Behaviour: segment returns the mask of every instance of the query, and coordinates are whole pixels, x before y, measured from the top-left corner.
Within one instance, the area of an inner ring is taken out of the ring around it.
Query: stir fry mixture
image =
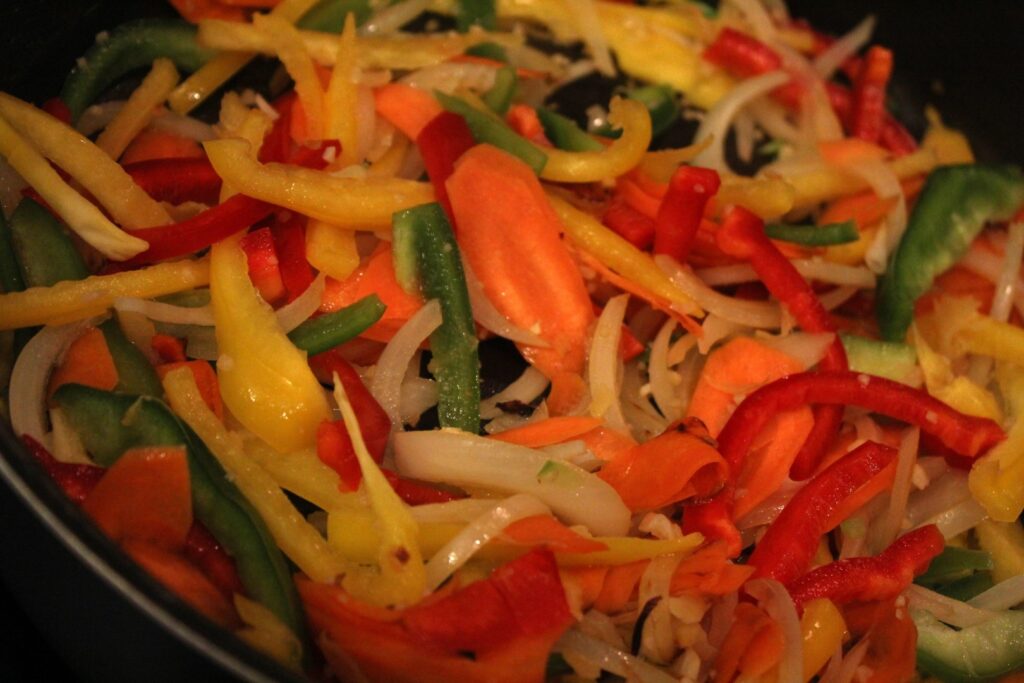
[[[57,484],[128,555],[200,613],[287,666],[318,679],[409,681],[877,682],[994,680],[1024,666],[1024,484],[1023,175],[1016,167],[975,163],[968,141],[929,110],[927,131],[908,132],[886,109],[894,54],[871,42],[872,18],[833,38],[790,16],[780,1],[725,0],[716,8],[684,1],[638,5],[597,0],[171,0],[180,16],[138,21],[103,32],[70,73],[59,96],[39,106],[0,93],[0,316],[6,408],[14,430]]]

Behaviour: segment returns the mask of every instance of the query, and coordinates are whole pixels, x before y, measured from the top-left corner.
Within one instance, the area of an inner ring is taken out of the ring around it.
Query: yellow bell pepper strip
[[[313,61],[294,25],[278,16],[257,14],[253,16],[252,26],[270,46],[295,84],[295,89],[305,117],[308,134],[311,139],[324,139],[324,93]]]
[[[76,234],[107,257],[116,260],[124,260],[144,251],[149,245],[143,240],[130,236],[115,225],[94,205],[64,182],[43,156],[13,129],[4,119],[0,118],[0,154],[39,194]]]
[[[1007,522],[984,520],[975,529],[976,536],[980,547],[989,553],[993,562],[993,571],[992,578],[997,583],[1024,574],[1024,527],[1016,520]]]
[[[325,139],[336,139],[341,143],[340,166],[345,167],[359,162],[356,152],[358,145],[358,120],[356,116],[358,89],[355,71],[359,53],[356,36],[356,25],[355,14],[346,15],[345,24],[338,41],[337,57],[328,86],[325,101]]]
[[[102,314],[120,297],[150,298],[189,290],[209,284],[209,264],[206,260],[196,261],[186,260],[159,264],[147,268],[106,275],[95,275],[82,280],[61,282],[49,287],[35,287],[23,291],[0,295],[0,330],[47,324],[61,324]]]
[[[588,566],[611,566],[652,559],[667,554],[688,553],[697,548],[704,539],[700,534],[690,534],[676,539],[656,539],[632,537],[595,536],[592,540],[605,545],[608,549],[582,553],[555,552],[557,564],[563,567]],[[380,544],[379,532],[374,528],[372,516],[367,510],[348,506],[331,510],[328,515],[328,541],[350,562],[369,563],[375,560]],[[418,543],[424,556],[432,556],[464,528],[464,523],[422,522],[418,526]],[[530,549],[511,544],[489,543],[478,550],[473,556],[477,559],[494,562],[506,562],[526,552]]]
[[[839,648],[848,632],[842,615],[833,602],[826,598],[819,598],[806,603],[800,623],[803,640],[803,681],[810,681],[824,666]]]
[[[254,648],[266,654],[288,667],[297,671],[301,669],[302,655],[302,645],[293,632],[270,610],[261,604],[236,593],[233,595],[235,608],[245,626],[234,633],[238,637]]]
[[[926,107],[925,111],[928,127],[921,143],[923,147],[934,150],[938,157],[938,164],[943,165],[970,164],[975,162],[975,158],[969,142],[961,132],[947,127],[943,124],[938,112],[934,107]]]
[[[741,206],[763,219],[777,219],[793,209],[796,192],[793,186],[783,179],[768,177],[749,178],[736,176],[727,176],[722,179],[722,183],[712,200],[716,212],[721,212],[726,206],[735,205]]]
[[[361,263],[356,243],[356,233],[319,220],[309,220],[306,232],[306,258],[313,267],[338,281],[342,281],[349,277]]]
[[[367,449],[358,420],[347,397],[343,384],[335,373],[333,378],[335,398],[339,407],[362,473],[361,488],[367,495],[374,518],[369,526],[379,533],[380,541],[374,557],[380,571],[350,572],[343,581],[343,587],[355,597],[379,606],[405,607],[417,603],[425,595],[426,583],[425,569],[417,538],[418,526],[407,507],[397,495]]]
[[[955,343],[969,353],[987,356],[1024,367],[1024,329],[1012,324],[998,321],[979,313],[972,317],[969,323],[959,328],[954,338]]]
[[[39,152],[65,171],[85,188],[110,214],[114,221],[125,228],[142,228],[163,225],[173,222],[165,209],[141,189],[124,169],[87,138],[54,117],[25,102],[4,93],[0,93],[0,114],[11,126],[28,139]]]
[[[505,33],[472,32],[467,34],[430,34],[416,35],[404,34],[384,36],[359,36],[356,42],[358,49],[357,65],[362,68],[412,70],[440,63],[463,53],[467,48],[482,42],[493,42],[503,45],[517,45],[522,43],[521,37]],[[202,45],[219,49],[233,49],[270,55],[275,54],[272,42],[250,24],[212,19],[202,21],[199,26],[199,40]],[[338,37],[334,34],[300,30],[299,36],[314,61],[324,66],[332,66],[337,62],[339,47]]]
[[[622,135],[603,150],[571,152],[554,148],[545,150],[548,158],[540,174],[542,179],[554,182],[570,182],[581,183],[612,179],[629,171],[643,159],[651,140],[652,133],[650,113],[641,102],[623,98],[614,98],[610,104],[609,121],[622,129]]]
[[[286,453],[279,453],[256,437],[245,438],[244,446],[247,456],[260,466],[273,477],[278,486],[312,503],[318,507],[329,512],[338,509],[347,509],[351,507],[362,507],[365,503],[360,501],[360,495],[352,493],[342,493],[340,489],[341,480],[336,471],[322,462],[316,454],[315,449],[303,449]]]
[[[282,453],[314,444],[318,425],[330,416],[330,410],[321,387],[307,364],[305,354],[292,344],[280,327],[272,309],[263,300],[249,278],[246,257],[239,244],[241,236],[237,235],[214,245],[211,252],[210,287],[216,334],[220,355],[216,368],[224,402],[241,424]]]
[[[947,404],[964,413],[985,417],[1001,422],[1003,417],[998,402],[993,394],[967,377],[953,374],[951,359],[933,350],[917,327],[912,327],[910,336],[929,393]]]
[[[156,114],[156,108],[162,104],[179,81],[179,75],[172,61],[166,58],[160,58],[154,61],[152,68],[139,86],[134,90],[125,104],[102,132],[96,142],[97,146],[113,159],[118,159],[135,136],[145,128]]]
[[[287,208],[338,227],[353,229],[384,229],[390,227],[392,213],[417,205],[433,201],[433,191],[428,183],[392,178],[370,178],[360,179],[335,177],[325,172],[279,164],[261,164],[252,157],[248,143],[240,140],[216,140],[203,143],[210,161],[219,175],[242,194]]]
[[[203,400],[191,371],[185,367],[168,372],[162,380],[167,399],[173,410],[202,440],[221,464],[230,479],[259,513],[279,548],[302,571],[314,581],[331,582],[346,571],[346,562],[333,551],[319,532],[306,521],[270,475],[247,457],[240,436],[229,432]]]
[[[549,193],[548,198],[563,224],[566,234],[574,244],[614,271],[654,294],[670,302],[683,313],[698,317],[703,316],[703,312],[691,298],[676,287],[672,283],[653,262],[649,255],[639,250],[627,241],[603,225],[590,214],[574,207],[568,202]]]
[[[1006,440],[976,462],[970,471],[968,483],[974,498],[981,504],[992,519],[1001,522],[1015,522],[1024,510],[1024,368],[1000,362],[997,366],[996,376],[1002,394],[1016,420],[1008,431]]]
[[[224,49],[229,51],[216,55],[196,71],[173,91],[168,101],[172,110],[179,114],[186,114],[199,105],[253,59],[255,55],[249,52],[240,52],[243,48],[239,46],[230,46]],[[316,4],[318,0],[284,0],[271,10],[270,14],[293,23],[297,21]]]
[[[792,186],[794,191],[792,210],[805,210],[813,208],[822,203],[839,197],[865,191],[869,187],[864,179],[845,172],[838,168],[829,168],[811,173],[802,173],[785,176],[785,180]],[[917,151],[887,162],[887,166],[900,180],[928,173],[936,167],[938,158],[934,150],[922,148]]]
[[[710,137],[685,147],[679,148],[648,151],[644,156],[639,165],[639,169],[658,183],[668,183],[671,177],[679,165],[690,162],[712,143],[712,139]]]

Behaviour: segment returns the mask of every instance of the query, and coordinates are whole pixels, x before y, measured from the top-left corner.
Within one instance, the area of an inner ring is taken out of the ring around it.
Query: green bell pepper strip
[[[557,148],[569,151],[600,151],[604,149],[603,145],[585,132],[571,119],[546,108],[541,107],[536,110],[546,136]]]
[[[680,119],[680,109],[675,92],[668,85],[649,85],[630,90],[626,96],[631,99],[638,101],[645,105],[650,113],[652,126],[652,137],[660,134],[668,129]]]
[[[354,13],[357,25],[364,23],[372,13],[368,0],[322,0],[309,10],[296,22],[296,26],[302,29],[333,33],[341,33],[347,14]]]
[[[461,33],[468,32],[472,26],[478,26],[489,31],[495,30],[497,23],[497,13],[495,0],[456,0],[455,9],[456,28]]]
[[[158,57],[170,58],[181,71],[194,72],[213,56],[216,52],[198,45],[196,27],[182,20],[161,18],[138,20],[123,24],[112,30],[106,38],[99,40],[89,49],[72,70],[65,81],[60,97],[70,111],[72,121],[76,121],[104,90],[120,77],[135,69],[150,65]]]
[[[508,54],[504,46],[494,42],[487,41],[471,46],[464,51],[466,55],[481,57],[505,63],[509,62]]]
[[[828,224],[820,226],[814,225],[801,225],[769,224],[765,225],[765,233],[772,239],[808,246],[827,246],[843,244],[857,241],[860,235],[853,220],[845,222]]]
[[[65,280],[81,280],[91,275],[84,261],[61,222],[33,199],[27,198],[22,200],[10,217],[10,233],[23,280],[27,287],[48,287]]]
[[[100,465],[111,466],[127,449],[135,447],[183,445],[187,451],[194,511],[196,516],[235,560],[242,583],[251,597],[267,607],[305,643],[306,631],[303,612],[288,565],[259,515],[229,479],[220,464],[194,432],[186,425],[160,399],[105,391],[75,384],[60,386],[53,397],[79,435],[86,449]]]
[[[16,254],[10,226],[2,211],[0,211],[0,290],[6,293],[10,292],[23,291],[25,286]]]
[[[851,370],[879,376],[896,381],[905,381],[917,369],[917,355],[913,346],[899,342],[886,342],[847,333],[840,333],[840,338],[847,356],[847,361]]]
[[[377,295],[372,294],[340,310],[313,318],[302,323],[287,335],[295,346],[311,355],[315,355],[333,348],[357,336],[380,319],[386,308]]]
[[[511,105],[518,85],[518,80],[515,69],[509,66],[503,66],[496,73],[494,85],[483,95],[482,99],[489,108],[499,115],[504,116]]]
[[[912,321],[915,301],[930,288],[935,278],[956,263],[963,255],[987,221],[1009,219],[1024,201],[1024,176],[1017,167],[1006,165],[959,165],[939,168],[930,175],[914,209],[905,232],[890,259],[888,270],[882,279],[878,293],[876,313],[883,339],[902,342]]]
[[[157,397],[163,396],[163,389],[160,380],[148,359],[125,335],[116,318],[110,318],[102,323],[99,327],[103,335],[117,371],[118,381],[115,391],[137,395]]]
[[[989,571],[993,568],[993,562],[989,553],[983,551],[947,546],[940,555],[934,558],[926,571],[915,579],[915,583],[927,587],[932,588],[968,577],[976,572]]]
[[[477,142],[491,144],[518,157],[528,165],[539,175],[547,162],[547,155],[539,148],[516,133],[498,118],[478,110],[460,98],[436,91],[435,96],[444,109],[463,117]]]
[[[396,273],[402,286],[408,289],[414,288],[418,279],[424,298],[440,300],[443,322],[431,335],[430,342],[439,395],[438,410],[440,427],[454,427],[475,434],[479,432],[480,379],[478,345],[460,253],[443,209],[438,202],[415,207],[393,214],[393,245],[396,261]],[[415,262],[415,280],[410,272],[411,262]]]
[[[966,577],[934,588],[936,592],[953,599],[965,602],[970,600],[993,587],[994,583],[991,572],[985,571],[980,571]]]
[[[928,612],[921,610],[912,610],[911,615],[918,631],[917,650],[917,664],[921,670],[947,683],[978,683],[990,681],[1024,667],[1024,611],[1009,610],[1001,612],[994,618],[977,625],[958,629],[945,625]]]

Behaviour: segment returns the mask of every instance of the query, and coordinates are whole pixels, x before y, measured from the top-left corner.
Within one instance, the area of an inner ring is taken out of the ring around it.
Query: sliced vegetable
[[[377,295],[371,295],[337,311],[309,319],[288,333],[289,338],[295,346],[311,355],[322,353],[356,337],[380,319],[386,308]]]
[[[547,163],[548,155],[534,144],[512,131],[504,122],[488,113],[478,110],[464,100],[441,92],[435,92],[434,95],[445,109],[463,117],[477,142],[490,144],[519,158],[529,166],[536,174],[540,174]]]
[[[841,223],[834,223],[822,225],[803,225],[771,224],[765,225],[765,232],[769,238],[781,241],[790,242],[806,246],[830,246],[854,242],[859,238],[856,223],[851,220]]]
[[[11,217],[8,224],[22,279],[26,287],[46,287],[64,280],[81,280],[88,276],[89,272],[82,257],[71,240],[63,225],[42,206],[29,197],[21,201]]]

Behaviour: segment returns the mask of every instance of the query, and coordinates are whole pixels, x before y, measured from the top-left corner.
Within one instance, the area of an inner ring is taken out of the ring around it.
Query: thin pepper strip
[[[893,55],[891,51],[880,46],[872,46],[867,52],[854,83],[853,101],[849,122],[850,135],[871,142],[879,142],[886,117],[885,98],[886,88],[891,77],[893,68]]]
[[[803,574],[808,568],[817,550],[821,536],[829,531],[829,521],[843,501],[896,459],[896,449],[873,442],[867,442],[844,456],[815,477],[789,501],[758,543],[747,564],[757,568],[752,578],[766,577],[788,584]]]
[[[711,169],[683,165],[672,174],[667,191],[662,199],[655,222],[654,253],[669,255],[680,263],[685,263],[708,203],[718,190],[721,183],[718,173]]]
[[[479,403],[480,399],[478,345],[459,248],[441,206],[433,203],[406,210],[395,215],[393,222],[393,232],[397,259],[401,252],[414,252],[420,285],[425,299],[439,299],[444,321],[430,338],[438,383],[438,406],[439,420],[442,427],[452,427],[476,434],[480,427]]]
[[[798,608],[813,599],[828,598],[838,604],[883,600],[895,598],[910,584],[914,577],[924,572],[933,558],[943,551],[945,540],[935,525],[931,524],[912,531],[896,540],[878,556],[851,558],[834,562],[814,570],[793,582],[789,587],[790,594]]]
[[[804,330],[812,333],[837,332],[827,312],[821,304],[810,285],[764,233],[763,222],[756,216],[741,207],[734,207],[729,211],[716,235],[716,243],[726,254],[748,260],[773,296],[783,303]],[[792,476],[797,479],[804,479],[811,475],[837,432],[842,418],[843,406],[824,406],[815,409],[815,425],[802,446],[791,469]],[[841,339],[836,334],[820,364],[822,370],[847,370],[848,363]]]
[[[222,181],[206,158],[169,158],[146,160],[125,165],[124,169],[132,178],[136,184],[155,200],[178,204],[193,201],[211,205],[218,204]]]
[[[431,181],[437,201],[441,204],[455,229],[454,219],[446,188],[446,181],[454,170],[456,160],[477,143],[464,117],[446,110],[433,118],[420,132],[415,141],[423,159],[427,174]]]
[[[245,230],[270,215],[274,209],[271,204],[242,195],[234,195],[221,204],[215,205],[193,217],[179,223],[152,228],[129,231],[131,235],[148,242],[149,248],[127,261],[125,265],[134,266],[169,259],[194,253],[232,235]]]

